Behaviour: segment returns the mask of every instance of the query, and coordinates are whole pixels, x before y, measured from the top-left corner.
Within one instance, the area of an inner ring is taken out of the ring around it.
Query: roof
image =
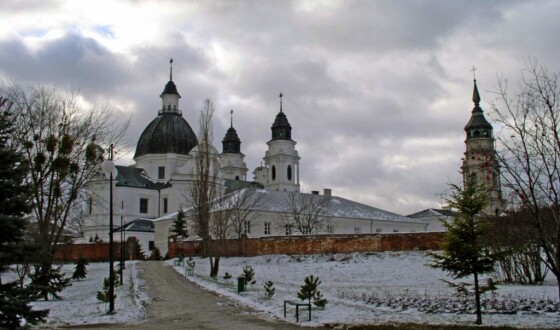
[[[331,215],[335,217],[355,219],[399,222],[416,223],[422,223],[418,220],[412,219],[401,215],[356,202],[336,196],[328,196],[300,193],[296,194],[301,194],[304,199],[309,199],[319,203],[326,198],[330,200],[329,206]],[[289,197],[292,192],[276,191],[268,191],[261,189],[256,189],[246,188],[229,194],[215,201],[212,209],[218,209],[218,205],[235,205],[235,200],[241,198],[245,194],[251,194],[249,198],[255,199],[262,198],[261,203],[256,203],[246,202],[247,207],[252,208],[256,211],[273,212],[280,213],[289,212],[290,208],[289,201]],[[156,221],[173,218],[177,215],[174,213],[158,219]],[[192,212],[192,208],[184,212]]]
[[[239,138],[235,129],[234,129],[232,125],[227,131],[225,136],[223,140],[222,141],[223,149],[223,153],[240,154],[241,154],[240,148],[241,142]]]
[[[225,183],[226,189],[225,193],[227,194],[246,188],[264,189],[263,185],[257,182],[253,182],[241,180],[228,179],[224,179]]]
[[[166,85],[161,95],[168,94],[175,94],[179,96],[180,97],[179,92],[178,94],[177,88],[173,81],[171,79]]]
[[[288,121],[286,116],[281,109],[276,117],[274,122],[271,128],[272,132],[272,140],[276,140],[280,139],[287,140],[291,140],[291,132],[292,128]]]
[[[479,105],[481,100],[477,87],[476,80],[474,80],[474,84],[473,95],[472,99],[475,105],[472,111],[471,117],[464,129],[466,130],[473,129],[483,129],[492,130],[492,125],[488,122],[484,116],[483,111]]]
[[[172,186],[169,182],[164,182],[152,180],[142,168],[138,168],[127,166],[121,166],[117,165],[116,167],[117,169],[116,186],[125,187],[137,188],[150,189],[154,189],[156,190]]]
[[[198,143],[197,137],[188,123],[180,113],[172,112],[164,112],[157,116],[145,129],[138,140],[136,152],[134,158],[149,154],[164,154],[171,153],[187,155]]]
[[[119,227],[113,230],[114,231],[120,232],[123,227],[125,232],[153,232],[155,231],[154,226],[153,219],[139,218],[125,224],[121,227]]]
[[[408,215],[407,216],[407,217],[414,218],[433,217],[434,216],[439,217],[443,216],[448,217],[453,217],[455,214],[455,212],[451,210],[447,209],[436,209],[430,208]]]

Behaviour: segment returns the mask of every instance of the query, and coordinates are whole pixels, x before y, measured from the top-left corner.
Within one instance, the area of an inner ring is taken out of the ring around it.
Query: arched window
[[[239,176],[237,176],[236,175],[235,180],[239,180]]]
[[[288,165],[287,170],[287,177],[290,182],[292,179],[292,169],[291,165]]]
[[[276,169],[274,165],[273,165],[271,170],[272,180],[275,181],[276,175]]]

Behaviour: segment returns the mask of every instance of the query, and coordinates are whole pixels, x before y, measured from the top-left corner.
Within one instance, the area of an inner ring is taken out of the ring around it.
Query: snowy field
[[[207,259],[196,258],[195,276],[187,278],[199,285],[259,310],[273,318],[283,319],[283,300],[298,300],[296,295],[305,277],[311,274],[320,277],[321,283],[319,289],[329,301],[324,310],[314,309],[311,323],[302,317],[301,324],[310,327],[325,324],[377,324],[390,322],[444,324],[474,324],[475,317],[470,306],[460,299],[442,280],[451,280],[444,273],[428,266],[429,258],[420,252],[404,253],[387,253],[372,254],[321,255],[299,256],[265,256],[249,258],[223,258],[220,263],[220,277],[216,280],[208,279],[209,263]],[[38,301],[32,304],[37,309],[51,309],[46,323],[40,327],[59,327],[64,325],[142,322],[145,312],[143,305],[149,298],[139,290],[142,281],[135,262],[129,262],[125,272],[124,285],[116,288],[116,314],[107,316],[108,305],[96,300],[96,294],[102,287],[103,278],[108,277],[108,263],[92,263],[87,266],[87,279],[74,282],[61,293],[62,300],[52,301]],[[501,285],[495,295],[488,294],[486,298],[494,304],[487,305],[483,320],[485,325],[507,325],[516,327],[557,328],[560,323],[560,305],[558,301],[556,285],[551,276],[543,286],[525,286]],[[249,284],[247,292],[237,295],[237,276],[241,275],[245,265],[253,266],[257,284]],[[269,280],[273,282],[276,292],[272,299],[266,299],[263,283]],[[1,278],[6,282],[17,278],[14,273],[4,273]],[[62,269],[70,276],[73,272],[75,265],[67,264]],[[286,320],[295,322],[294,311],[291,307]],[[226,271],[234,277],[227,280],[222,278]],[[184,275],[183,266],[174,268]],[[171,265],[173,261],[166,261]]]
[[[38,301],[31,304],[37,310],[49,309],[50,311],[45,323],[39,325],[39,327],[57,327],[65,325],[97,324],[110,323],[132,323],[139,322],[146,313],[141,302],[147,299],[138,289],[141,283],[135,261],[126,262],[125,276],[123,278],[123,285],[115,288],[116,297],[115,304],[116,313],[107,316],[108,304],[100,302],[96,297],[98,291],[103,289],[103,279],[109,275],[109,266],[108,262],[100,263],[90,263],[87,267],[87,278],[79,281],[72,281],[72,285],[64,289],[60,295],[62,300]],[[2,281],[6,282],[17,279],[16,274],[12,272],[2,273]],[[65,264],[62,269],[68,277],[74,273],[75,264]],[[115,263],[115,270],[118,264]]]
[[[329,301],[324,310],[313,309],[312,321],[308,322],[304,315],[302,325],[315,326],[323,324],[376,324],[392,322],[408,322],[438,324],[473,324],[475,319],[472,306],[459,298],[454,290],[448,287],[442,280],[451,280],[445,273],[426,265],[431,261],[423,252],[389,252],[385,253],[363,254],[291,256],[264,256],[249,258],[222,258],[220,262],[220,277],[216,280],[209,279],[209,263],[207,259],[195,258],[196,265],[194,275],[187,278],[199,285],[262,311],[272,317],[283,318],[283,300],[298,300],[297,293],[307,275],[319,276],[321,283],[318,288]],[[557,286],[550,275],[543,286],[500,285],[496,294],[487,293],[487,310],[483,317],[484,325],[507,325],[515,327],[554,328],[560,324],[560,304],[557,297]],[[242,275],[244,265],[251,265],[255,271],[256,284],[249,284],[247,292],[237,295],[237,277]],[[273,281],[276,292],[272,299],[266,299],[263,282]],[[286,320],[295,322],[294,311],[291,307]],[[226,271],[234,277],[227,280],[222,277]],[[184,267],[174,267],[177,271],[184,275]]]

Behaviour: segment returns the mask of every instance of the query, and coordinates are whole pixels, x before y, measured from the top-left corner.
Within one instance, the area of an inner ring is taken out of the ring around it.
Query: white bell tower
[[[272,132],[272,139],[267,143],[268,147],[264,159],[264,167],[266,171],[266,182],[261,182],[267,190],[278,191],[300,192],[299,162],[300,158],[295,148],[296,142],[291,139],[291,127],[286,116],[283,112],[282,105],[282,94],[280,94],[280,109],[271,128]]]

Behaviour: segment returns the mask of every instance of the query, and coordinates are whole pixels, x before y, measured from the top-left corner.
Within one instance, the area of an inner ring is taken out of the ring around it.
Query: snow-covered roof
[[[408,215],[406,217],[413,218],[436,217],[447,216],[445,217],[450,217],[454,216],[454,212],[452,210],[448,209],[436,209],[430,208]]]
[[[129,232],[151,232],[153,233],[155,231],[153,221],[153,219],[152,219],[139,218],[125,224],[121,227],[114,229],[115,232],[120,232],[122,227],[123,229],[124,227],[124,231]]]
[[[141,168],[137,168],[129,166],[122,166],[116,165],[118,175],[115,177],[116,182],[116,186],[149,189],[153,189],[155,190],[169,187],[172,185],[168,182],[163,182],[154,180],[148,176],[146,172]]]
[[[410,218],[371,206],[336,196],[329,196],[301,193],[299,193],[304,200],[308,199],[313,201],[313,203],[320,203],[325,199],[329,199],[328,206],[330,210],[330,214],[335,217],[344,218],[370,220],[392,221],[397,222],[411,222],[418,223],[418,220]],[[253,209],[257,211],[281,213],[290,212],[290,204],[289,199],[292,192],[278,191],[269,191],[262,189],[256,189],[246,188],[226,195],[218,199],[213,202],[213,210],[217,210],[221,208],[231,208],[232,205],[236,205],[236,200],[247,198],[252,200],[245,203],[245,207]],[[154,220],[157,221],[175,218],[177,213],[176,212]],[[184,211],[188,214],[194,210],[190,208]],[[258,200],[260,202],[253,202]]]

